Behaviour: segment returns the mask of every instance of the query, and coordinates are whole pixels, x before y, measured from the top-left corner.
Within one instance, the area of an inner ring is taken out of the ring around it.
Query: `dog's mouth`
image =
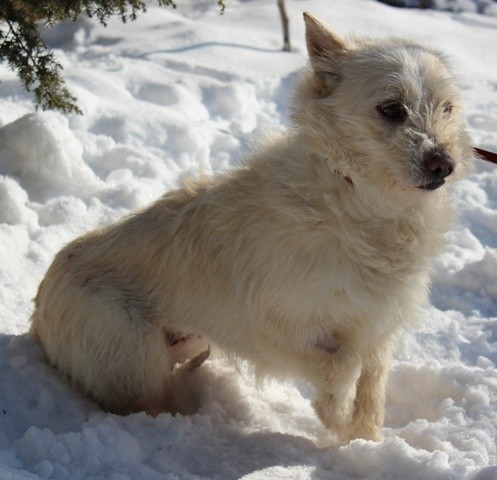
[[[440,187],[445,184],[445,180],[443,179],[439,179],[434,181],[433,182],[418,186],[418,188],[425,190],[430,190],[430,191],[438,189]]]

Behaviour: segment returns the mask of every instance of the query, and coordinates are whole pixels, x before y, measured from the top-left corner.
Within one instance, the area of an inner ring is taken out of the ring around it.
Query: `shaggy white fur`
[[[295,95],[293,123],[287,134],[268,143],[246,160],[244,166],[164,195],[159,201],[120,222],[78,238],[58,253],[39,289],[31,329],[40,339],[51,362],[106,408],[124,413],[136,410],[190,412],[196,407],[187,401],[191,371],[207,357],[209,340],[227,351],[251,360],[259,373],[305,378],[316,387],[315,409],[320,418],[344,440],[359,437],[379,440],[384,416],[385,383],[394,340],[399,328],[416,321],[419,307],[426,304],[431,260],[439,250],[453,219],[447,186],[470,171],[473,155],[467,135],[459,96],[445,58],[435,51],[405,40],[340,39],[309,14],[305,14],[307,42],[312,71],[304,73]]]

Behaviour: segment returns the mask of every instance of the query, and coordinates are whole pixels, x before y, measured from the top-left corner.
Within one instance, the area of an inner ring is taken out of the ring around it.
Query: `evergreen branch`
[[[5,26],[0,25],[0,62],[5,61],[17,74],[24,88],[29,92],[33,92],[36,109],[54,109],[67,113],[82,113],[77,105],[75,97],[69,92],[61,75],[62,67],[41,39],[36,23],[42,21],[50,27],[65,20],[75,21],[79,15],[84,14],[97,19],[104,27],[111,16],[118,16],[123,22],[136,19],[138,13],[146,13],[146,3],[140,0],[0,0],[0,20]],[[176,8],[175,0],[157,0],[158,5]],[[221,14],[225,11],[225,0],[216,0]]]
[[[14,10],[5,21],[8,28],[6,32],[2,31],[0,35],[0,61],[7,61],[9,67],[16,71],[23,86],[28,91],[34,93],[34,101],[37,109],[57,109],[65,113],[82,113],[76,103],[76,98],[68,91],[60,74],[62,67],[56,60],[53,53],[47,51],[47,47],[39,37],[39,33],[33,20],[26,20],[20,17]]]

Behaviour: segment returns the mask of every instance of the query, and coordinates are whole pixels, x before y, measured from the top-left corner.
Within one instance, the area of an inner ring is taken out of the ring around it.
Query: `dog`
[[[397,39],[342,38],[305,12],[306,40],[310,63],[295,91],[292,119],[287,132],[267,142],[246,159],[243,165],[167,193],[152,205],[113,224],[78,238],[58,253],[39,287],[30,331],[40,339],[50,362],[109,411],[124,414],[141,410],[154,414],[161,412],[188,412],[187,400],[192,374],[208,356],[210,344],[253,363],[256,373],[307,380],[315,389],[314,408],[321,421],[345,442],[357,438],[380,440],[384,417],[386,379],[398,332],[415,324],[428,300],[431,261],[443,246],[454,219],[448,187],[471,172],[474,154],[465,125],[460,96],[446,58],[439,52],[409,40]]]

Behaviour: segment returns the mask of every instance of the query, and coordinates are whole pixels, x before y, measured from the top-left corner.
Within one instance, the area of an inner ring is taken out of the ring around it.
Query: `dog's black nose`
[[[424,153],[424,165],[427,171],[427,172],[431,174],[432,178],[439,180],[443,179],[448,176],[453,172],[455,165],[454,161],[451,156],[442,150],[437,149]]]

